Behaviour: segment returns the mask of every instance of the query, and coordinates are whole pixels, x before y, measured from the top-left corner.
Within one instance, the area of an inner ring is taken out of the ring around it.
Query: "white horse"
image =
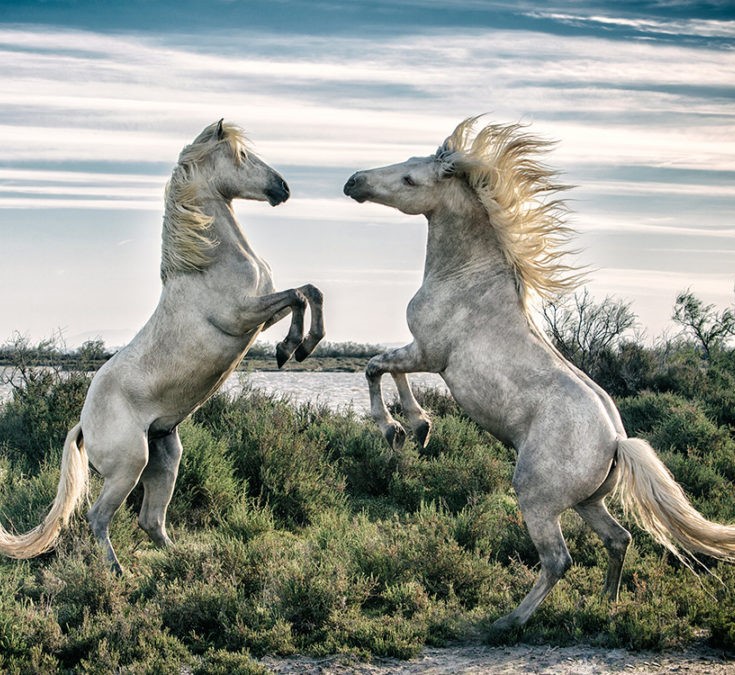
[[[556,174],[537,160],[550,144],[525,133],[519,125],[488,125],[473,136],[474,118],[463,121],[433,155],[353,174],[343,191],[359,202],[370,201],[428,217],[428,235],[423,284],[408,305],[407,318],[414,342],[371,358],[367,367],[372,416],[393,448],[401,446],[406,433],[388,411],[382,399],[381,376],[389,371],[395,380],[404,412],[421,445],[426,444],[431,422],[413,396],[405,373],[420,371],[440,373],[459,405],[479,424],[518,451],[513,482],[528,530],[540,556],[541,572],[536,584],[514,611],[494,623],[499,631],[523,625],[572,563],[560,527],[560,514],[572,507],[601,538],[610,556],[604,590],[614,601],[618,597],[623,561],[631,536],[608,512],[603,499],[614,490],[646,530],[673,552],[698,552],[735,562],[735,527],[708,522],[695,510],[651,447],[644,440],[627,438],[618,411],[608,394],[562,357],[533,322],[527,303],[530,292],[546,298],[576,285],[580,275],[561,261],[570,232],[563,224],[564,203],[554,196],[566,187],[554,182]]]
[[[93,377],[78,424],[69,432],[64,446],[60,481],[54,503],[42,524],[24,535],[12,535],[0,527],[0,552],[12,557],[29,559],[53,547],[59,534],[88,489],[88,461],[104,478],[102,491],[88,513],[89,524],[116,571],[122,571],[109,538],[110,519],[140,480],[145,488],[138,523],[159,547],[171,544],[166,531],[166,513],[173,491],[182,452],[177,426],[214,393],[238,365],[260,331],[292,312],[292,323],[286,339],[276,347],[279,367],[292,355],[302,361],[324,336],[321,292],[311,285],[275,293],[269,265],[253,251],[235,216],[231,202],[235,198],[267,201],[274,207],[289,198],[289,188],[280,175],[249,150],[240,128],[220,121],[209,126],[182,151],[166,190],[161,271],[163,290],[156,310],[131,343],[112,357]],[[311,311],[310,333],[303,337],[304,312],[308,303]]]

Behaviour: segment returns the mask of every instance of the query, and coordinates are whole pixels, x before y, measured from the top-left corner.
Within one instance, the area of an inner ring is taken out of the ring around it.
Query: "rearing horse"
[[[94,535],[104,548],[115,571],[121,569],[108,535],[111,518],[139,481],[145,489],[138,523],[158,546],[170,545],[165,523],[182,452],[177,426],[214,393],[237,366],[259,333],[291,312],[292,322],[286,339],[276,347],[279,367],[293,355],[300,361],[310,354],[324,335],[321,292],[311,285],[276,293],[268,264],[254,252],[235,216],[231,202],[236,198],[266,201],[275,206],[289,199],[289,190],[283,178],[248,148],[240,128],[220,121],[207,127],[182,153],[166,188],[161,271],[163,287],[157,309],[133,340],[101,367],[91,382],[78,424],[67,435],[62,457],[61,477],[54,503],[42,524],[29,532],[15,536],[0,528],[0,552],[12,557],[31,558],[51,548],[88,488],[88,461],[104,478],[103,490],[87,515]],[[303,337],[304,314],[307,303],[311,311],[310,333]]]
[[[551,144],[523,132],[521,125],[487,125],[473,136],[474,117],[459,124],[434,155],[409,159],[403,163],[355,173],[347,182],[343,192],[359,202],[370,201],[390,206],[408,214],[424,214],[429,221],[423,284],[407,307],[407,322],[415,341],[408,345],[373,357],[367,367],[372,415],[392,448],[400,447],[406,435],[382,402],[381,376],[389,371],[395,380],[403,410],[421,446],[426,444],[431,422],[413,396],[405,373],[421,371],[440,373],[459,405],[480,425],[518,451],[513,483],[529,533],[540,556],[541,572],[537,582],[515,610],[495,622],[494,629],[503,630],[524,624],[572,563],[560,526],[560,514],[572,507],[601,538],[610,556],[604,590],[613,600],[618,597],[623,561],[631,536],[606,510],[605,497],[614,490],[643,527],[672,552],[698,552],[735,562],[735,527],[709,522],[695,510],[647,441],[628,438],[616,407],[607,393],[560,355],[534,323],[526,305],[531,291],[546,298],[577,285],[580,276],[561,261],[570,231],[563,225],[564,203],[555,196],[566,187],[555,182],[556,174],[537,159]]]

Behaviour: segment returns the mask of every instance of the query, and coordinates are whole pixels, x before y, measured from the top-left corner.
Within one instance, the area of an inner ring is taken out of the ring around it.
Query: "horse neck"
[[[220,253],[233,252],[240,257],[243,253],[254,254],[246,235],[236,217],[230,201],[222,199],[212,199],[205,202],[201,207],[204,212],[213,217],[213,221],[211,226],[214,237],[218,243],[216,255]]]
[[[487,211],[479,204],[468,200],[459,205],[442,206],[428,215],[428,231],[424,278],[444,278],[473,277],[479,274],[483,280],[493,279],[498,283],[515,286],[514,274],[503,253],[496,234],[488,219]]]

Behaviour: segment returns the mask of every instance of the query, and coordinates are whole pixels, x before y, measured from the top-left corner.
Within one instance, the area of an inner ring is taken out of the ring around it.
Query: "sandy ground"
[[[621,649],[611,650],[581,646],[559,648],[544,646],[515,645],[511,647],[466,646],[442,649],[426,648],[418,658],[408,661],[401,661],[394,659],[378,659],[367,663],[341,656],[336,656],[320,659],[297,657],[287,659],[265,658],[260,662],[278,675],[490,675],[527,673],[557,675],[585,675],[615,673],[633,673],[705,675],[735,674],[735,654],[727,655],[705,648],[678,653],[629,652]]]

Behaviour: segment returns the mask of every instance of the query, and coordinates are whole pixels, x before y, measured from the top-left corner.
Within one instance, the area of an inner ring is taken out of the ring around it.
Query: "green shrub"
[[[208,414],[222,406],[222,399],[218,399],[208,408],[200,410],[194,419],[215,433],[218,428],[225,428],[229,448],[228,455],[233,466],[235,477],[248,486],[251,495],[269,506],[278,522],[290,527],[304,525],[319,512],[333,508],[344,508],[345,478],[324,455],[324,440],[304,433],[314,419],[326,411],[307,405],[293,409],[285,400],[248,390],[230,400],[227,414],[218,420],[211,420]]]
[[[187,421],[180,425],[180,437],[184,449],[175,491],[169,513],[171,519],[201,526],[207,526],[225,519],[248,494],[235,477],[226,442],[222,439],[216,440],[207,429]]]
[[[427,449],[419,451],[412,439],[397,453],[388,448],[370,421],[315,405],[292,406],[286,400],[254,391],[212,398],[180,429],[185,452],[169,516],[176,545],[166,550],[155,549],[136,523],[137,494],[113,519],[111,538],[127,572],[121,579],[112,574],[83,517],[74,519],[54,552],[28,562],[0,559],[0,671],[42,673],[69,672],[267,672],[253,659],[268,654],[344,652],[366,658],[373,655],[407,658],[427,644],[439,645],[487,632],[492,621],[512,610],[536,582],[539,557],[529,537],[510,483],[515,455],[460,412],[452,398],[428,389],[418,397],[434,417],[434,432]],[[704,634],[719,649],[735,650],[733,596],[735,567],[706,560],[725,584],[705,574],[698,579],[635,527],[623,574],[621,602],[613,605],[600,596],[608,557],[602,544],[575,513],[564,513],[561,525],[575,563],[524,630],[494,639],[503,644],[517,639],[551,645],[585,642],[607,647],[670,649],[695,644]],[[733,368],[722,360],[699,369],[678,380],[678,393],[647,392],[619,401],[628,430],[650,439],[703,514],[722,523],[735,521],[733,429],[725,423],[729,398],[715,413],[715,392],[728,384]],[[37,418],[63,436],[73,405],[58,418],[30,395],[0,410],[0,518],[19,531],[39,524],[57,490],[59,445],[49,446],[46,433],[29,441],[22,424]],[[92,500],[102,481],[92,473]],[[691,397],[683,386],[704,386]],[[674,359],[656,352],[656,363]]]
[[[223,650],[216,650],[212,649],[200,657],[199,663],[193,670],[194,675],[269,675],[270,671],[252,658],[248,653],[234,652]]]
[[[617,403],[625,427],[630,437],[648,433],[670,416],[674,410],[688,406],[688,399],[669,393],[659,393],[647,391],[634,397],[621,399]]]
[[[33,473],[44,463],[58,464],[67,433],[78,421],[90,379],[88,375],[78,372],[64,373],[50,369],[29,370],[23,377],[23,386],[13,390],[12,398],[0,407],[0,435],[6,455],[20,470]]]

